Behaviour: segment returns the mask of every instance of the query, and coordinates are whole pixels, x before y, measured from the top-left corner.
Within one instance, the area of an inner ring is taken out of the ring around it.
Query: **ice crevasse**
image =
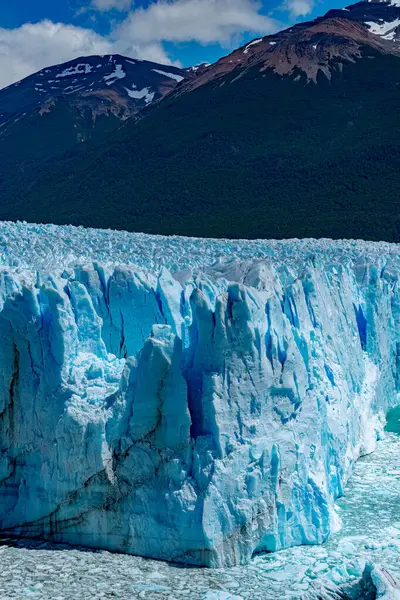
[[[396,246],[357,242],[229,242],[123,235],[126,263],[112,257],[117,233],[2,223],[0,235],[0,534],[30,536],[215,568],[246,563],[257,552],[278,550],[294,545],[323,543],[337,525],[333,502],[342,492],[357,459],[372,450],[383,429],[387,409],[398,403],[400,383],[400,333],[399,254]],[[50,267],[42,258],[52,251],[53,235],[60,239],[57,258]],[[197,253],[190,268],[190,252],[203,244],[211,252]],[[108,258],[98,263],[97,245],[108,248]]]

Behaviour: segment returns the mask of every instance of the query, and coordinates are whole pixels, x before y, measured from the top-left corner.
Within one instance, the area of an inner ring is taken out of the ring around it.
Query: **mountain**
[[[44,69],[2,90],[0,94],[0,124],[4,125],[19,117],[38,111],[43,114],[50,112],[55,103],[62,98],[69,106],[83,113],[90,111],[90,118],[93,122],[102,115],[114,115],[122,119],[128,118],[145,106],[169,93],[178,83],[188,76],[186,71],[170,66],[127,58],[119,55],[81,57],[69,62]]]
[[[68,149],[78,142],[94,139],[117,128],[124,120],[135,115],[143,108],[165,96],[184,78],[193,77],[191,73],[177,68],[115,55],[82,57],[69,62],[44,69],[0,91],[0,158],[3,170],[7,174],[9,167],[16,171],[27,169],[31,163],[36,164]]]
[[[329,11],[325,16],[250,42],[212,65],[203,65],[179,83],[171,93],[127,120],[113,133],[71,148],[65,153],[21,174],[12,168],[2,175],[0,218],[75,224],[159,233],[225,237],[318,237],[383,239],[400,242],[400,142],[398,120],[400,105],[400,45],[397,34],[400,7],[387,2],[361,2],[341,10]]]
[[[397,42],[396,35],[397,27],[400,23],[400,6],[379,2],[362,2],[345,9],[329,11],[326,15],[311,22],[301,23],[274,35],[256,39],[223,58],[201,72],[201,76],[183,86],[180,90],[190,90],[232,73],[237,77],[241,77],[246,70],[259,67],[261,73],[269,69],[281,75],[292,75],[296,70],[306,74],[308,80],[317,81],[318,74],[323,73],[329,80],[334,69],[342,68],[344,63],[361,57],[361,49],[364,45],[383,54],[400,55],[400,47]],[[387,18],[389,22],[383,21],[382,17]]]
[[[275,551],[293,546],[323,543],[337,528],[336,498],[341,495],[359,457],[371,453],[381,437],[388,409],[398,405],[400,328],[399,250],[387,244],[322,241],[247,242],[169,238],[77,228],[0,223],[1,256],[0,351],[0,535],[41,538],[184,563],[216,567],[244,565],[255,553]],[[348,569],[354,583],[355,566],[363,555],[372,503],[367,508],[357,535],[363,536]],[[393,518],[397,520],[396,504],[398,480],[391,481]],[[289,596],[284,590],[274,598],[300,598],[305,586]],[[297,568],[308,569],[313,562],[298,557]],[[335,539],[330,549],[349,554]],[[329,560],[325,550],[320,563],[326,571]],[[363,480],[360,490],[368,490],[370,480]],[[257,598],[272,598],[267,590]],[[394,535],[386,522],[387,537]]]
[[[345,16],[346,19],[356,22],[367,27],[370,32],[375,34],[386,40],[390,40],[396,43],[400,42],[400,3],[395,1],[389,2],[378,0],[373,0],[369,2],[361,2],[351,5],[344,9],[334,9],[329,11],[326,16],[328,18],[341,17]]]

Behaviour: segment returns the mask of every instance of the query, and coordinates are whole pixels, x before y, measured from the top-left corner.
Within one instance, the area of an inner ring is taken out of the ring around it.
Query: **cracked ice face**
[[[4,250],[0,282],[0,330],[3,342],[0,352],[0,530],[8,533],[37,536],[181,562],[214,566],[244,564],[254,553],[325,541],[336,526],[334,501],[342,492],[358,457],[371,451],[382,430],[387,409],[395,404],[399,383],[399,333],[398,248],[387,244],[318,241],[266,242],[234,242],[122,234],[62,227],[1,224]],[[60,241],[53,256],[47,251],[56,238]]]

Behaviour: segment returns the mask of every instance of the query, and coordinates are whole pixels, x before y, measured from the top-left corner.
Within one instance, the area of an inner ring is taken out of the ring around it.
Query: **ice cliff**
[[[33,536],[181,562],[217,567],[246,563],[254,553],[323,542],[337,525],[333,508],[359,456],[372,451],[382,431],[387,409],[396,404],[400,383],[400,342],[399,247],[362,242],[302,241],[272,242],[238,242],[157,237],[61,227],[0,223],[0,532],[8,535]]]

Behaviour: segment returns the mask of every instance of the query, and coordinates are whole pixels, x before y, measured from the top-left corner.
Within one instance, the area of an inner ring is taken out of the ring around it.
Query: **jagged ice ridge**
[[[333,502],[341,493],[359,456],[372,451],[383,430],[387,408],[398,403],[400,372],[399,290],[398,285],[399,252],[397,245],[323,240],[259,241],[195,240],[64,227],[0,223],[0,319],[0,531],[12,535],[31,536],[212,567],[244,564],[256,552],[277,550],[294,545],[322,543],[338,525]]]

